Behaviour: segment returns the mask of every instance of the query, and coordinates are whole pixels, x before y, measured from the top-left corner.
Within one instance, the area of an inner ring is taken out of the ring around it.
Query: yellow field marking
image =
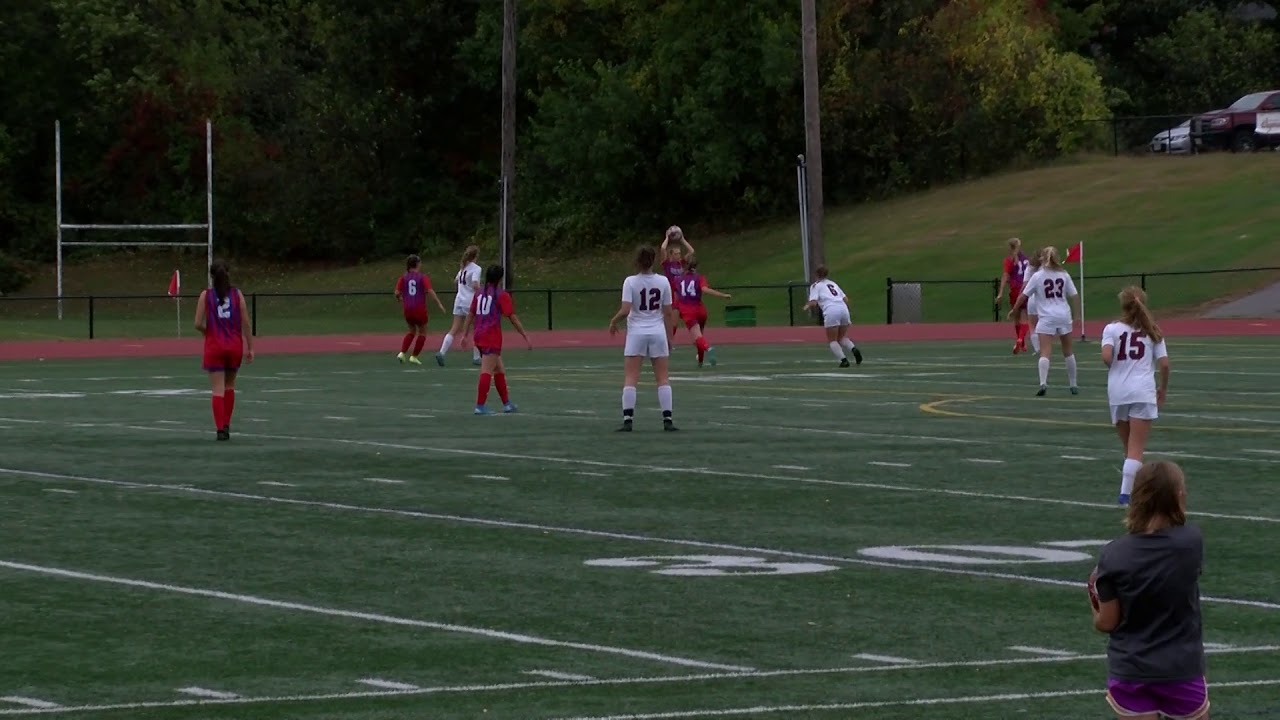
[[[1107,423],[1064,420],[1034,417],[1024,417],[992,414],[974,413],[943,409],[944,405],[967,402],[978,402],[986,400],[1002,399],[994,396],[969,396],[971,397],[948,398],[921,404],[918,408],[924,413],[939,416],[972,419],[997,420],[1011,422],[1112,429],[1113,426]],[[1176,430],[1200,432],[1262,434],[1273,434],[1280,433],[1280,429],[1260,428],[1241,428],[1207,427],[1161,424],[1160,430]]]

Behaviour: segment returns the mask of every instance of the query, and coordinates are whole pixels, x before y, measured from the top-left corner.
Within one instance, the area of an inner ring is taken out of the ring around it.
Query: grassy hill
[[[997,276],[1006,238],[1019,235],[1028,248],[1086,242],[1087,275],[1134,273],[1133,279],[1086,281],[1086,302],[1093,318],[1111,313],[1115,291],[1144,273],[1280,265],[1280,155],[1265,153],[1246,156],[1219,154],[1182,158],[1152,157],[1084,158],[1057,166],[1002,175],[891,200],[829,210],[826,223],[826,255],[834,277],[849,291],[858,321],[882,322],[885,315],[885,280],[988,280]],[[616,251],[571,258],[519,256],[521,314],[532,327],[547,326],[546,297],[527,288],[599,288],[599,293],[556,293],[552,299],[555,327],[602,326],[616,300],[616,288],[629,269],[629,251]],[[716,286],[785,283],[802,279],[798,221],[780,222],[733,235],[699,237],[695,218],[672,218],[686,228],[702,260],[702,268]],[[384,297],[329,299],[258,299],[262,332],[318,332],[399,328],[394,306]],[[190,285],[202,276],[203,257],[154,250],[114,259],[94,259],[73,264],[67,271],[66,294],[163,293],[172,267],[181,266]],[[238,284],[248,292],[388,291],[402,267],[400,259],[349,267],[244,265],[235,268]],[[1280,273],[1147,278],[1153,304],[1165,314],[1192,312],[1213,300],[1237,296],[1278,279]],[[174,333],[173,303],[160,301],[98,302],[95,311],[99,335]],[[49,323],[53,303],[0,303],[0,337],[83,336],[84,303],[67,303],[75,323]],[[924,321],[983,320],[991,318],[991,289],[984,284],[923,286]],[[756,304],[762,324],[788,321],[788,292],[778,289],[734,292],[734,303]],[[457,260],[451,256],[427,258],[428,271],[447,286]],[[53,294],[52,267],[24,295]],[[799,288],[790,296],[793,307],[803,302]]]

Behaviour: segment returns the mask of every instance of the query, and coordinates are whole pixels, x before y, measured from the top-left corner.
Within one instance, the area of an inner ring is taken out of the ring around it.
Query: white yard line
[[[256,484],[265,486],[278,487],[296,487],[296,485],[291,483],[272,481],[261,481]]]
[[[130,482],[88,477],[0,468],[0,473],[61,481],[75,481],[124,487],[163,490],[212,497],[219,497],[296,506],[424,519],[482,526],[558,533],[608,539],[723,550],[739,553],[752,553],[808,560],[874,567],[911,570],[962,576],[1010,580],[1069,588],[1078,592],[1082,582],[991,571],[985,571],[800,552],[716,542],[659,537],[646,535],[480,518],[389,508],[364,506],[172,485]],[[1242,599],[1202,596],[1201,601],[1274,610],[1280,610],[1280,603]]]
[[[470,474],[468,477],[475,479],[490,480],[510,480],[510,478],[505,476],[494,475],[484,474]]]
[[[571,474],[582,476],[593,477],[610,477],[609,473],[603,473],[587,471],[575,471]]]
[[[57,703],[40,699],[22,696],[5,696],[0,698],[0,702],[22,705],[34,709],[41,710],[58,709],[63,707]],[[0,710],[0,713],[9,711]],[[18,711],[22,713],[28,711]]]
[[[239,698],[239,694],[198,687],[177,688],[176,692],[202,698],[222,700],[229,700]]]
[[[968,462],[982,464],[1002,464],[1006,461],[997,459],[973,458],[966,458],[965,460]]]
[[[1074,657],[1077,653],[1048,648],[1033,646],[1019,646],[1009,646],[1009,650],[1040,656],[1061,657]]]
[[[544,670],[534,670],[532,671],[526,671],[522,674],[549,678],[554,680],[571,681],[576,681],[580,682],[596,680],[592,676]]]
[[[870,461],[866,464],[870,465],[886,467],[905,468],[911,467],[910,463],[879,461]]]
[[[530,635],[454,624],[420,620],[369,612],[339,609],[208,589],[196,588],[1,560],[0,567],[54,577],[138,588],[174,594],[215,599],[277,609],[400,626],[422,628],[476,636],[516,643],[563,648],[627,657],[686,667],[733,671],[750,671],[748,667],[709,662],[645,651],[593,644],[556,640]]]
[[[918,661],[910,659],[894,656],[864,653],[852,655],[853,658],[891,665],[910,665],[917,664]]]
[[[78,491],[60,488],[46,488],[43,492],[50,493],[73,495],[78,494]]]
[[[384,690],[390,690],[400,692],[421,692],[423,688],[411,684],[385,680],[376,678],[366,678],[358,681],[359,683]]]
[[[1280,455],[1280,450],[1268,449],[1246,449],[1242,452],[1259,454],[1276,455]]]
[[[773,465],[772,467],[775,469],[786,470],[805,471],[812,469],[806,466],[792,465]]]
[[[724,709],[707,709],[661,712],[655,713],[561,718],[556,720],[677,720],[691,718],[750,716],[769,714],[784,714],[879,709],[899,707],[917,707],[974,704],[985,704],[1059,698],[1099,694],[1098,688],[1026,693],[1010,693],[993,695],[943,697],[882,701],[793,705],[756,706]],[[1280,685],[1280,679],[1215,683],[1209,686],[1214,689],[1241,687],[1256,687]]]
[[[58,711],[79,713],[146,710],[206,706],[273,704],[360,699],[393,698],[447,694],[469,695],[539,689],[663,685],[756,679],[892,673],[966,668],[1014,667],[1102,661],[1107,657],[1102,654],[1068,657],[1040,657],[947,662],[919,663],[908,665],[851,666],[826,668],[632,677],[576,681],[541,681],[495,684],[482,684],[424,687],[416,691],[391,690],[283,696],[245,697],[228,700],[192,700],[165,702],[147,702],[69,706]],[[1232,648],[1220,651],[1205,649],[1210,655],[1230,655],[1280,652],[1280,645]],[[30,709],[0,710],[0,716],[42,714],[49,711]],[[1234,687],[1229,683],[1220,683],[1211,687]],[[1099,692],[1095,687],[1089,693]]]
[[[373,477],[365,477],[364,481],[380,484],[384,484],[399,485],[406,484],[405,481],[396,479]]]
[[[1075,455],[1065,455],[1059,455],[1063,459],[1073,460],[1090,461],[1096,460],[1097,459],[1091,456]]]

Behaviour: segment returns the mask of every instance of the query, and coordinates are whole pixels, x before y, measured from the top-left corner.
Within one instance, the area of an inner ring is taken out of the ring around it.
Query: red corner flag
[[[1083,249],[1082,242],[1079,242],[1069,248],[1065,260],[1066,263],[1077,263],[1082,261],[1083,257]]]
[[[180,271],[175,270],[169,283],[168,290],[168,295],[176,297],[180,294]]]

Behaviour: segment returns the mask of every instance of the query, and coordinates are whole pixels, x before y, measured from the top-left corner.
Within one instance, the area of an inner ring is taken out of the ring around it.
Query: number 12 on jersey
[[[661,290],[658,288],[642,288],[640,291],[640,300],[639,309],[642,311],[656,311],[661,309]]]

